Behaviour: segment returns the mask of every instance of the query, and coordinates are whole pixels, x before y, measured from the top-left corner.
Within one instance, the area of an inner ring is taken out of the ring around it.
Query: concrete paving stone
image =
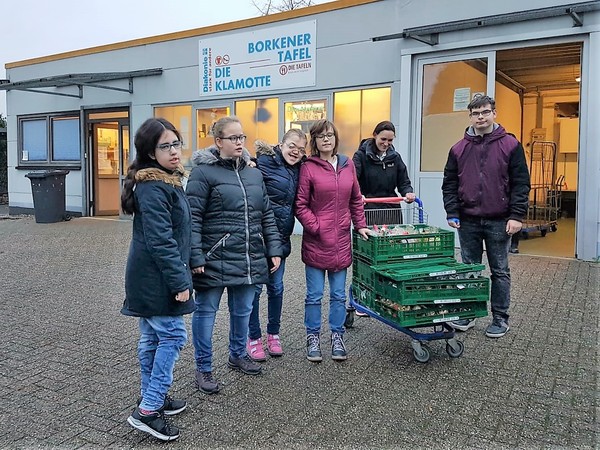
[[[282,335],[286,356],[266,361],[261,377],[247,377],[227,368],[228,317],[225,300],[216,319],[214,341],[214,373],[222,383],[222,393],[211,397],[200,393],[195,388],[190,316],[185,317],[190,339],[175,369],[172,395],[189,400],[188,410],[174,419],[183,436],[169,448],[186,449],[199,448],[414,448],[556,448],[562,444],[574,448],[593,448],[597,445],[598,319],[597,305],[599,272],[595,265],[583,262],[517,255],[511,258],[513,284],[510,333],[500,340],[490,340],[483,335],[490,318],[478,320],[475,329],[456,335],[467,347],[462,358],[449,359],[441,342],[431,342],[432,358],[429,364],[415,363],[408,336],[372,318],[356,320],[356,327],[347,331],[346,339],[351,358],[343,364],[336,364],[328,358],[327,300],[323,308],[324,363],[317,365],[306,362],[303,321],[304,275],[299,255],[300,238],[295,236],[286,274]],[[80,218],[65,223],[41,225],[29,220],[0,221],[0,268],[6,276],[1,281],[0,297],[7,321],[21,325],[12,330],[0,329],[0,337],[6,343],[0,354],[0,398],[0,417],[12,414],[11,424],[19,424],[23,439],[6,429],[7,423],[0,420],[0,448],[50,448],[48,436],[67,436],[59,448],[165,448],[160,443],[125,423],[138,395],[139,371],[136,358],[137,322],[118,313],[123,299],[123,275],[132,222]],[[83,427],[84,432],[74,435],[60,420]],[[307,434],[307,425],[319,423],[317,435]],[[264,327],[266,297],[263,293],[261,316]],[[489,404],[502,405],[502,414],[495,414]],[[510,434],[512,446],[499,437],[500,433]],[[12,301],[17,292],[27,305]],[[31,260],[40,270],[31,271]],[[41,431],[32,439],[34,427]]]

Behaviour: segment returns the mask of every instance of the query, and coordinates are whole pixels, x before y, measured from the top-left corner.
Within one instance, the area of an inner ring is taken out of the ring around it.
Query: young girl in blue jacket
[[[269,280],[266,286],[268,300],[267,345],[267,351],[270,356],[278,357],[283,355],[283,350],[279,334],[282,308],[284,287],[283,280],[285,269],[285,259],[291,254],[291,244],[290,237],[293,231],[295,223],[293,208],[297,188],[300,163],[305,156],[307,141],[306,135],[301,129],[290,129],[284,135],[280,144],[273,147],[261,141],[255,143],[257,155],[256,161],[257,167],[261,171],[274,214],[277,227],[283,246],[283,253],[280,265],[276,271],[269,274]],[[264,286],[260,284],[256,286],[253,305],[249,323],[249,338],[247,344],[247,353],[254,361],[266,361],[266,356],[263,345],[259,316],[259,301]]]
[[[195,306],[191,300],[192,280],[190,265],[191,243],[191,216],[189,204],[182,185],[184,171],[181,162],[182,137],[173,125],[164,119],[152,118],[144,122],[135,135],[136,158],[130,166],[124,185],[121,201],[122,211],[133,216],[133,232],[126,269],[125,282],[126,297],[121,312],[125,315],[138,317],[140,332],[138,355],[141,372],[141,396],[136,407],[128,419],[130,425],[163,441],[170,441],[179,437],[179,430],[164,417],[177,414],[186,408],[186,401],[172,399],[167,393],[172,383],[174,365],[187,339],[183,315],[193,312]]]

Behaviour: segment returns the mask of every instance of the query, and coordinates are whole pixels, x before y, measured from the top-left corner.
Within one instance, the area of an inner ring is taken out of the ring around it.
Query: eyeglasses
[[[306,150],[305,147],[299,147],[297,146],[293,143],[285,143],[286,146],[292,151],[297,151],[301,154],[304,155],[306,154]]]
[[[163,152],[166,152],[170,151],[171,147],[176,150],[180,150],[183,146],[183,142],[181,141],[175,141],[171,143],[165,143],[157,146],[156,149],[157,149]]]
[[[316,139],[322,140],[326,138],[330,140],[335,137],[335,134],[331,132],[323,134],[320,134],[315,136]]]
[[[489,109],[487,109],[482,111],[476,112],[472,112],[468,115],[471,117],[477,117],[481,116],[484,117],[488,117],[493,111]]]
[[[230,141],[235,144],[236,143],[239,141],[240,143],[244,143],[246,141],[247,137],[246,135],[241,135],[237,136],[235,135],[231,135],[233,136],[224,137],[220,137],[220,139],[224,140],[226,139]]]

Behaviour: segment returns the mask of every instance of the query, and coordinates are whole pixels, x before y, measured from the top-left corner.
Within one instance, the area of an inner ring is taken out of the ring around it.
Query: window
[[[25,118],[19,118],[20,144],[19,159],[21,164],[29,165],[33,164],[38,165],[58,164],[63,165],[79,164],[81,156],[80,137],[80,121],[78,115],[60,115],[54,116],[48,115],[43,117]]]
[[[278,130],[279,110],[279,102],[277,98],[237,101],[235,104],[235,113],[242,125],[244,133],[248,136],[245,146],[252,155],[255,155],[254,144],[255,140],[259,139],[271,144],[279,142]]]
[[[157,107],[154,108],[154,117],[165,119],[172,123],[182,136],[183,144],[181,163],[186,167],[191,167],[192,163],[192,135],[191,131],[192,123],[192,105],[181,105],[179,106]]]
[[[212,107],[214,108],[197,109],[197,140],[196,149],[204,149],[214,145],[214,138],[211,133],[211,129],[214,123],[219,119],[230,115],[230,111],[229,107]]]
[[[79,118],[65,117],[60,118],[51,118],[52,128],[52,150],[53,160],[58,161],[80,161],[80,155],[79,124]]]
[[[385,120],[390,120],[391,112],[391,89],[390,87],[354,91],[338,92],[334,94],[334,122],[339,132],[340,139],[338,151],[351,157],[358,147],[361,140],[372,136],[373,130],[378,123]]]
[[[297,128],[301,129],[308,134],[311,127],[316,121],[327,118],[326,109],[327,100],[323,99],[322,100],[302,101],[284,103],[285,115],[285,129],[286,131],[292,128]]]

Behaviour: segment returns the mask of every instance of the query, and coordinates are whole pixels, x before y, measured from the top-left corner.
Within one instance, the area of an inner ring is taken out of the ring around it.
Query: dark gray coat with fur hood
[[[151,167],[139,170],[135,176],[136,183],[134,192],[135,208],[132,236],[126,268],[125,281],[126,298],[121,312],[126,315],[142,317],[161,316],[176,316],[193,312],[194,305],[191,299],[186,302],[176,302],[175,295],[179,292],[192,289],[192,279],[190,267],[191,229],[191,215],[189,205],[181,181],[182,169],[171,174],[159,168]]]
[[[192,268],[204,266],[204,273],[193,275],[194,288],[199,290],[223,286],[234,286],[267,283],[269,271],[267,257],[282,256],[283,252],[273,213],[261,173],[258,169],[247,165],[250,159],[248,152],[244,151],[243,157],[235,160],[221,158],[218,149],[214,146],[204,150],[194,152],[193,157],[194,166],[186,189],[192,212],[192,251],[191,262]]]

